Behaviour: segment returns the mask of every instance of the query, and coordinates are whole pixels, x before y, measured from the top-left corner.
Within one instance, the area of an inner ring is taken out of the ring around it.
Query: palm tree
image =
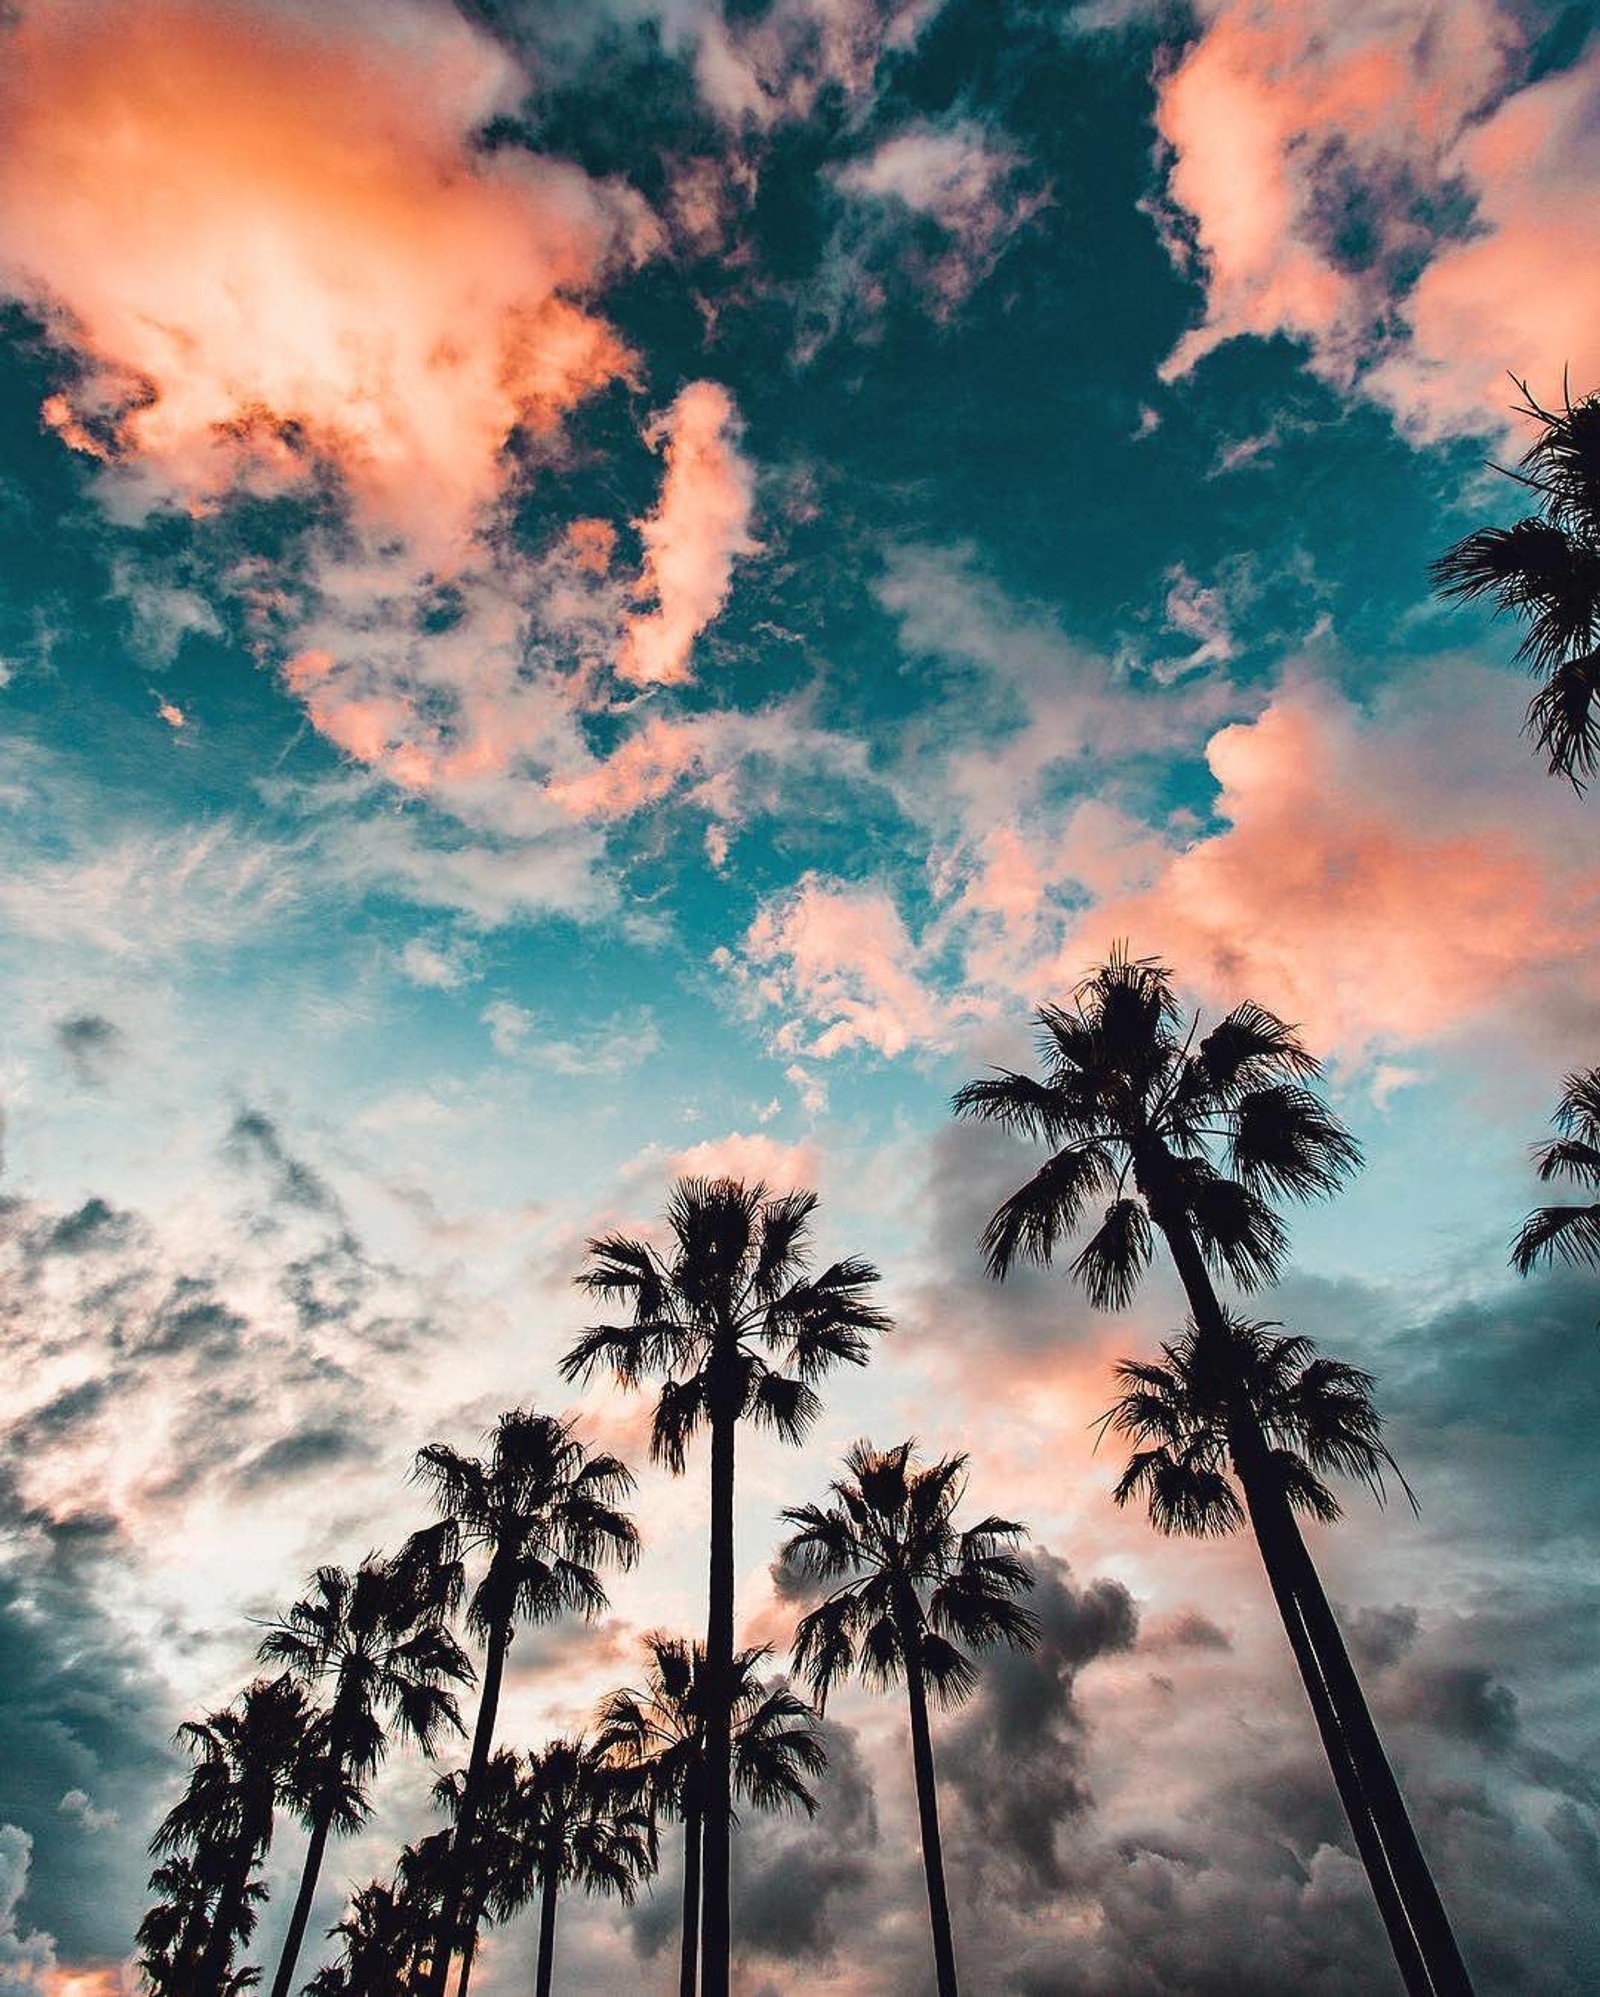
[[[193,1852],[216,1881],[209,1930],[193,1977],[195,1997],[221,1997],[230,1986],[233,1951],[255,1931],[257,1903],[266,1896],[251,1878],[270,1846],[278,1803],[303,1801],[306,1749],[314,1717],[301,1688],[287,1675],[254,1681],[233,1706],[180,1726],[175,1737],[195,1758],[188,1785],[151,1840],[152,1854]]]
[[[643,1777],[652,1817],[664,1812],[685,1825],[685,1851],[679,1997],[695,1997],[699,1952],[700,1895],[707,1772],[708,1708],[704,1647],[656,1632],[644,1639],[651,1663],[645,1687],[620,1689],[603,1702],[598,1717],[597,1747]],[[816,1811],[816,1799],[802,1777],[822,1774],[827,1762],[812,1710],[784,1685],[765,1686],[754,1674],[771,1651],[761,1646],[737,1652],[733,1661],[730,1743],[732,1796],[759,1809]]]
[[[542,1753],[528,1754],[519,1785],[517,1819],[522,1861],[495,1905],[502,1918],[537,1895],[540,1911],[535,1997],[551,1997],[558,1896],[563,1886],[579,1885],[588,1893],[612,1895],[631,1905],[640,1882],[655,1869],[653,1825],[648,1811],[639,1805],[639,1783],[596,1745],[580,1738],[553,1740]]]
[[[569,1612],[591,1618],[608,1605],[596,1566],[607,1559],[628,1568],[638,1556],[638,1530],[613,1502],[632,1487],[632,1475],[615,1456],[589,1453],[567,1420],[519,1410],[504,1414],[492,1432],[487,1460],[465,1456],[442,1443],[429,1444],[417,1456],[415,1474],[432,1492],[441,1523],[412,1538],[404,1556],[448,1572],[447,1594],[460,1595],[467,1561],[481,1560],[483,1571],[467,1603],[467,1625],[486,1645],[480,1701],[449,1861],[435,1945],[423,1987],[429,1997],[442,1997],[452,1954],[461,1944],[463,1899],[472,1861],[478,1802],[489,1762],[507,1654],[518,1624],[547,1622]]]
[[[193,1853],[174,1851],[149,1875],[149,1887],[158,1897],[141,1922],[135,1938],[140,1951],[139,1966],[149,1989],[159,1997],[180,1997],[192,1989],[212,1926],[213,1905],[225,1881],[218,1864],[219,1848],[205,1848]],[[247,1904],[253,1926],[255,1902],[264,1897],[265,1889],[258,1884],[248,1889]]]
[[[1545,681],[1529,706],[1526,725],[1549,760],[1549,774],[1566,776],[1579,792],[1600,765],[1600,514],[1600,396],[1588,395],[1574,404],[1567,393],[1558,412],[1540,407],[1525,382],[1517,381],[1523,399],[1517,411],[1541,427],[1512,477],[1537,496],[1536,512],[1505,529],[1483,528],[1458,541],[1430,566],[1435,593],[1452,599],[1490,598],[1497,613],[1509,612],[1525,620],[1528,627],[1516,654]]]
[[[409,1988],[408,1967],[416,1931],[413,1916],[400,1889],[375,1881],[356,1891],[345,1915],[328,1933],[344,1942],[340,1960],[321,1969],[305,1987],[308,1997],[387,1997]]]
[[[329,1835],[356,1831],[369,1815],[365,1786],[386,1755],[391,1730],[431,1754],[442,1729],[462,1730],[451,1686],[471,1679],[471,1665],[443,1623],[447,1575],[413,1560],[388,1562],[369,1556],[353,1574],[332,1565],[317,1570],[310,1592],[275,1626],[259,1648],[262,1660],[285,1666],[309,1691],[326,1684],[332,1692],[328,1710],[316,1722],[305,1814],[310,1837],[301,1881],[272,1988],[272,1997],[287,1997],[306,1931]]]
[[[589,1241],[590,1266],[577,1279],[590,1294],[629,1309],[628,1321],[590,1327],[562,1361],[565,1378],[586,1378],[603,1366],[626,1388],[638,1388],[648,1376],[664,1376],[653,1422],[651,1457],[681,1475],[690,1440],[703,1427],[710,1429],[711,1514],[707,1645],[707,1759],[703,1844],[702,1997],[727,1997],[730,1956],[731,1701],[734,1655],[734,1500],[736,1431],[742,1418],[773,1429],[786,1440],[798,1442],[821,1409],[814,1384],[834,1363],[866,1364],[869,1334],[887,1328],[888,1317],[867,1299],[878,1272],[864,1260],[845,1259],[810,1278],[809,1226],[818,1199],[809,1191],[770,1196],[764,1184],[691,1178],[677,1181],[668,1198],[671,1256],[618,1233]]]
[[[521,1759],[512,1748],[496,1749],[490,1756],[475,1796],[475,1825],[472,1847],[465,1874],[457,1932],[462,1964],[456,1997],[467,1997],[477,1957],[479,1930],[486,1918],[509,1905],[513,1882],[521,1875]],[[442,1834],[443,1874],[448,1874],[448,1857],[458,1833],[466,1792],[466,1772],[458,1770],[438,1777],[433,1788],[433,1802],[448,1814],[453,1830]]]
[[[1097,1197],[1108,1198],[1102,1220],[1070,1266],[1096,1308],[1128,1303],[1160,1233],[1172,1257],[1208,1362],[1225,1369],[1238,1346],[1211,1280],[1215,1268],[1247,1291],[1277,1276],[1287,1251],[1287,1234],[1268,1198],[1327,1195],[1359,1162],[1359,1147],[1310,1087],[1321,1071],[1290,1026],[1258,1005],[1241,1004],[1201,1038],[1198,1018],[1186,1026],[1166,967],[1118,951],[1078,986],[1069,1005],[1038,1010],[1043,1080],[1004,1070],[958,1091],[955,1109],[1033,1137],[1051,1147],[1046,1163],[994,1215],[981,1238],[991,1276],[1002,1280],[1020,1255],[1046,1266]],[[1434,1994],[1471,1989],[1452,1932],[1289,1506],[1270,1473],[1270,1446],[1242,1389],[1236,1397],[1235,1440],[1260,1492],[1285,1564],[1301,1576],[1298,1604],[1319,1664],[1312,1698],[1348,1815],[1409,1990]]]
[[[779,1557],[834,1589],[796,1628],[794,1667],[807,1678],[821,1710],[833,1685],[854,1670],[879,1687],[904,1680],[908,1695],[914,1769],[939,1997],[957,1997],[957,1978],[944,1873],[929,1719],[929,1694],[944,1707],[961,1703],[977,1683],[971,1652],[1003,1641],[1017,1650],[1037,1643],[1039,1622],[1013,1598],[1034,1586],[1033,1572],[1012,1551],[1027,1528],[993,1515],[958,1533],[951,1517],[965,1489],[966,1455],[958,1454],[916,1468],[910,1440],[883,1452],[857,1441],[846,1457],[848,1476],[831,1484],[833,1505],[790,1508],[782,1516],[797,1528]]]
[[[1600,1187],[1600,1068],[1568,1074],[1553,1122],[1560,1135],[1536,1149],[1534,1156],[1540,1180],[1547,1182],[1563,1176],[1589,1187]],[[1527,1217],[1513,1245],[1511,1260],[1520,1275],[1528,1275],[1541,1261],[1560,1256],[1574,1263],[1600,1264],[1600,1203],[1542,1207]]]

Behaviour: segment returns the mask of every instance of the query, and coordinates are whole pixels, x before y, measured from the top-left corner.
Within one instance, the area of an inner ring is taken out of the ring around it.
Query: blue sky
[[[649,1224],[676,1172],[727,1169],[819,1189],[823,1251],[876,1259],[899,1328],[798,1453],[753,1445],[741,1481],[741,1619],[782,1649],[794,1614],[769,1574],[778,1508],[818,1494],[853,1436],[972,1449],[974,1498],[1031,1522],[1049,1641],[948,1725],[957,1932],[976,1988],[1025,1992],[1372,1991],[1390,1972],[1252,1548],[1165,1546],[1108,1502],[1115,1465],[1090,1443],[1116,1356],[1151,1349],[1180,1310],[1164,1275],[1117,1321],[1092,1314],[1059,1274],[987,1285],[972,1243],[1027,1154],[948,1121],[953,1086],[1029,1052],[1029,1016],[1125,936],[1213,1016],[1247,995],[1300,1021],[1369,1160],[1346,1194],[1295,1219],[1296,1266],[1269,1308],[1373,1371],[1422,1515],[1366,1505],[1316,1544],[1484,1991],[1590,1990],[1600,1797],[1593,1709],[1595,1288],[1571,1275],[1513,1285],[1505,1260],[1563,1072],[1596,1059],[1593,810],[1529,755],[1509,632],[1429,600],[1426,563],[1473,524],[1515,517],[1510,369],[1547,398],[1600,377],[1600,66],[1585,9],[1506,1],[1050,6],[983,0],[607,0],[607,5],[23,0],[0,78],[0,791],[9,1547],[0,1851],[0,1990],[109,1993],[144,1903],[145,1840],[180,1772],[170,1728],[245,1681],[256,1631],[316,1565],[397,1541],[423,1514],[404,1470],[424,1440],[466,1444],[506,1406],[577,1407],[555,1366],[585,1314],[572,1282],[592,1231]],[[914,1815],[894,1705],[847,1697],[834,1710],[836,1778],[815,1835],[752,1824],[744,1843],[748,1991],[922,1989]],[[703,1481],[645,1469],[643,1410],[592,1389],[584,1418],[639,1468],[649,1551],[601,1628],[520,1643],[504,1737],[535,1743],[636,1673],[638,1636],[702,1616]],[[574,1905],[564,1934],[576,1988],[671,1987],[671,1883],[633,1920]],[[331,1866],[322,1914],[428,1824],[425,1768],[397,1758],[370,1831]],[[996,1824],[990,1786],[1000,1757],[1030,1769],[1026,1832]],[[485,1997],[520,1986],[532,1939],[510,1928],[485,1954]],[[282,1834],[267,1945],[299,1850]],[[779,1887],[813,1867],[806,1921]]]

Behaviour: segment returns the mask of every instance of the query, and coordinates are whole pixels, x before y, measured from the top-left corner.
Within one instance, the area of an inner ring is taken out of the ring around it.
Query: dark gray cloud
[[[853,1730],[830,1719],[821,1723],[829,1769],[818,1786],[819,1808],[815,1820],[772,1818],[759,1821],[747,1813],[738,1833],[735,1858],[738,1946],[742,1956],[772,1958],[787,1964],[833,1961],[851,1932],[845,1913],[871,1881],[878,1829],[873,1781]]]
[[[99,1086],[105,1083],[125,1051],[125,1036],[113,1021],[96,1012],[84,1012],[63,1017],[55,1023],[54,1042],[67,1061],[76,1080],[83,1086]]]
[[[270,1179],[273,1199],[284,1206],[335,1216],[342,1211],[336,1196],[320,1174],[288,1148],[275,1121],[258,1109],[246,1107],[237,1112],[228,1134],[226,1151],[239,1165],[265,1169]]]

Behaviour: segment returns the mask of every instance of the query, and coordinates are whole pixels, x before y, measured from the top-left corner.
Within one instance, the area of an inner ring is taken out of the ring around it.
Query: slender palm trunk
[[[456,1988],[456,1997],[468,1997],[469,1988],[477,1952],[476,1921],[464,1944],[462,1952],[462,1964],[459,1978]]]
[[[327,1801],[320,1804],[312,1826],[300,1884],[272,1986],[271,1997],[286,1997],[303,1944],[331,1828],[332,1803]]]
[[[703,1836],[703,1822],[701,1809],[697,1806],[685,1810],[685,1848],[682,1927],[679,1997],[695,1997],[699,1954],[699,1929]]]
[[[510,1617],[498,1618],[489,1632],[480,1699],[470,1757],[454,1832],[449,1847],[448,1864],[427,1975],[423,1987],[424,1997],[443,1997],[451,1961],[460,1941],[463,1908],[472,1861],[479,1801],[491,1750],[511,1630]]]
[[[558,1876],[556,1867],[548,1867],[542,1880],[536,1982],[536,1997],[551,1997],[558,1893]]]
[[[734,1490],[736,1413],[731,1393],[725,1388],[715,1395],[712,1418],[709,1606],[707,1648],[706,1796],[703,1829],[703,1910],[701,1928],[701,1997],[728,1997],[731,1949],[730,1869],[731,1849],[731,1688],[734,1638]]]
[[[1256,1535],[1351,1826],[1411,1997],[1471,1997],[1471,1984],[1452,1930],[1322,1587],[1290,1508],[1265,1460],[1265,1445],[1250,1411],[1244,1411],[1236,1455]],[[1227,1323],[1187,1218],[1166,1208],[1159,1197],[1151,1202],[1151,1213],[1167,1242],[1198,1330],[1210,1340],[1226,1341]]]
[[[906,1655],[913,1761],[932,1934],[938,1997],[957,1997],[957,1980],[944,1872],[926,1688],[914,1635]]]

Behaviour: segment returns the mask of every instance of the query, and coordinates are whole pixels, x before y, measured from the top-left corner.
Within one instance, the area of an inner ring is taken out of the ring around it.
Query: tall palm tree
[[[150,1846],[153,1854],[200,1853],[215,1882],[209,1931],[194,1974],[194,1997],[220,1997],[230,1987],[234,1950],[254,1932],[257,1903],[265,1897],[251,1876],[270,1848],[277,1805],[303,1801],[306,1748],[315,1718],[301,1687],[287,1674],[254,1682],[232,1706],[179,1726],[176,1737],[195,1760],[188,1786],[156,1831]]]
[[[409,1960],[415,1939],[414,1910],[408,1909],[403,1892],[395,1886],[375,1881],[355,1892],[345,1915],[328,1933],[343,1942],[340,1959],[320,1970],[305,1987],[308,1997],[390,1997],[409,1988]]]
[[[1215,1268],[1247,1291],[1277,1276],[1287,1251],[1287,1234],[1268,1198],[1327,1195],[1359,1163],[1359,1147],[1310,1087],[1321,1071],[1290,1026],[1258,1005],[1241,1004],[1201,1037],[1198,1018],[1186,1025],[1167,967],[1117,951],[1078,986],[1069,1005],[1038,1010],[1043,1079],[1005,1071],[963,1087],[954,1101],[957,1113],[998,1123],[1050,1146],[1045,1164],[994,1215],[981,1238],[990,1274],[1002,1280],[1020,1255],[1047,1266],[1098,1197],[1108,1199],[1101,1221],[1070,1266],[1095,1306],[1125,1306],[1150,1261],[1156,1233],[1164,1239],[1186,1295],[1197,1338],[1225,1368],[1237,1347],[1211,1278]],[[1409,1990],[1437,1997],[1470,1989],[1454,1936],[1286,1499],[1265,1471],[1271,1445],[1240,1394],[1235,1439],[1260,1488],[1286,1565],[1300,1574],[1299,1607],[1319,1664],[1311,1697],[1359,1849]]]
[[[1590,1188],[1600,1187],[1600,1068],[1568,1074],[1553,1122],[1559,1137],[1537,1148],[1534,1155],[1540,1179],[1547,1182],[1564,1176]],[[1600,1264],[1600,1203],[1541,1207],[1526,1218],[1512,1247],[1512,1263],[1519,1273],[1527,1276],[1540,1262],[1558,1256],[1575,1263]]]
[[[711,1514],[707,1645],[707,1759],[703,1842],[702,1997],[727,1997],[730,1957],[731,1700],[734,1658],[734,1493],[737,1426],[745,1418],[798,1442],[821,1408],[814,1384],[834,1363],[866,1364],[869,1334],[886,1328],[888,1317],[868,1300],[878,1272],[862,1259],[845,1259],[810,1277],[809,1228],[818,1199],[809,1190],[771,1196],[763,1183],[688,1178],[675,1183],[666,1206],[672,1244],[666,1256],[644,1241],[617,1234],[590,1240],[590,1265],[577,1280],[591,1295],[629,1310],[627,1321],[591,1327],[564,1358],[567,1379],[586,1378],[602,1366],[630,1390],[652,1376],[664,1376],[653,1422],[651,1457],[682,1473],[690,1440],[703,1426],[710,1431]]]
[[[563,1887],[578,1885],[587,1893],[609,1895],[631,1905],[639,1885],[655,1868],[653,1821],[640,1802],[640,1783],[595,1744],[581,1739],[558,1739],[526,1757],[519,1785],[517,1828],[521,1862],[495,1903],[501,1918],[537,1896],[540,1910],[535,1997],[551,1997],[558,1897]]]
[[[259,1656],[284,1667],[309,1690],[330,1689],[328,1708],[316,1723],[309,1761],[305,1819],[310,1835],[301,1881],[272,1987],[272,1997],[287,1997],[305,1935],[329,1835],[356,1831],[369,1815],[366,1786],[387,1752],[391,1731],[431,1754],[443,1729],[461,1730],[460,1715],[449,1686],[470,1680],[472,1666],[441,1620],[447,1600],[447,1573],[412,1560],[391,1563],[370,1555],[353,1574],[332,1565],[317,1570],[309,1594],[294,1605],[261,1644]]]
[[[656,1632],[643,1640],[651,1662],[645,1687],[619,1689],[603,1702],[598,1717],[597,1748],[642,1776],[652,1818],[663,1813],[683,1823],[685,1851],[679,1997],[695,1997],[699,1955],[700,1895],[705,1805],[708,1719],[704,1647]],[[817,1811],[815,1797],[802,1778],[822,1774],[827,1761],[812,1709],[782,1684],[766,1686],[754,1673],[771,1652],[761,1647],[742,1650],[734,1657],[730,1739],[732,1797],[759,1809]]]
[[[519,1410],[504,1414],[491,1434],[487,1459],[464,1456],[443,1443],[430,1444],[417,1454],[415,1474],[431,1491],[441,1522],[410,1540],[405,1557],[439,1566],[451,1576],[449,1592],[460,1595],[468,1562],[482,1565],[467,1605],[467,1626],[485,1645],[480,1701],[446,1878],[437,1936],[424,1985],[428,1997],[442,1997],[453,1951],[460,1945],[463,1896],[471,1866],[479,1798],[490,1756],[507,1654],[517,1627],[575,1613],[590,1619],[608,1605],[596,1567],[606,1561],[630,1567],[638,1555],[638,1530],[614,1503],[632,1487],[632,1475],[615,1456],[587,1451],[568,1420]]]
[[[213,1907],[225,1881],[218,1859],[226,1854],[217,1847],[204,1847],[192,1853],[174,1850],[152,1871],[147,1884],[158,1897],[145,1914],[136,1935],[140,1968],[147,1986],[156,1997],[182,1997],[193,1988],[212,1925]],[[246,1906],[253,1928],[255,1903],[265,1897],[265,1888],[255,1883],[248,1890]]]
[[[1553,775],[1565,775],[1580,792],[1600,765],[1600,465],[1600,396],[1589,395],[1553,411],[1538,405],[1525,382],[1516,382],[1523,399],[1517,410],[1540,429],[1512,477],[1536,496],[1536,512],[1505,529],[1482,528],[1458,541],[1430,566],[1435,593],[1454,599],[1490,598],[1497,613],[1509,612],[1527,622],[1517,655],[1544,681],[1529,707],[1526,724]]]
[[[957,1997],[957,1978],[943,1863],[929,1716],[929,1696],[944,1707],[961,1703],[977,1683],[971,1652],[1003,1641],[1015,1649],[1031,1649],[1040,1635],[1037,1619],[1014,1599],[1034,1586],[1034,1576],[1013,1550],[1027,1528],[993,1515],[958,1533],[952,1516],[965,1490],[967,1456],[959,1453],[919,1467],[909,1440],[884,1452],[858,1441],[846,1455],[847,1476],[831,1483],[832,1505],[789,1508],[782,1516],[797,1528],[780,1557],[834,1590],[796,1626],[794,1668],[806,1677],[821,1709],[833,1685],[854,1671],[881,1687],[904,1680],[908,1695],[914,1771],[939,1997]]]

